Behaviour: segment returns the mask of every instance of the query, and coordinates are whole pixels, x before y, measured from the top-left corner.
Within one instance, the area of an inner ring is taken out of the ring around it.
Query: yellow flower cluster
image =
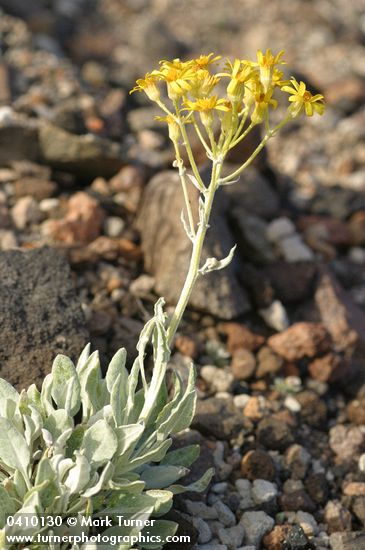
[[[164,120],[170,126],[181,122],[180,110],[188,111],[184,122],[195,122],[194,113],[199,113],[201,122],[205,128],[211,129],[214,116],[219,116],[223,132],[235,135],[240,127],[240,119],[250,120],[253,125],[263,122],[268,123],[269,111],[276,108],[278,103],[274,96],[278,91],[289,93],[288,118],[296,117],[303,112],[310,117],[315,112],[322,115],[324,111],[323,96],[319,94],[313,95],[307,90],[303,82],[298,83],[294,77],[287,81],[279,67],[284,64],[282,51],[275,55],[268,48],[265,53],[259,50],[255,61],[235,59],[227,62],[222,72],[211,73],[211,69],[221,58],[212,53],[187,61],[176,59],[169,61],[161,60],[159,69],[145,75],[144,79],[137,80],[137,85],[131,92],[144,91],[151,100],[157,102],[167,115]],[[166,107],[159,87],[160,83],[165,83],[167,95],[174,105],[173,112]],[[219,90],[226,81],[224,98],[218,96],[217,87],[222,80]],[[178,133],[175,127],[173,134]]]

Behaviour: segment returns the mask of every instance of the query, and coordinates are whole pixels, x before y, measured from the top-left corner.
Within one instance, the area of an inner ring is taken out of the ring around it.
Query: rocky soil
[[[299,121],[269,143],[267,150],[236,186],[220,194],[204,254],[223,255],[237,241],[236,261],[228,268],[200,281],[176,340],[171,366],[183,373],[192,359],[199,369],[197,413],[192,428],[175,443],[199,442],[203,451],[191,474],[196,477],[212,463],[217,473],[207,494],[178,497],[173,513],[192,540],[190,547],[202,550],[307,549],[360,550],[365,548],[365,80],[365,6],[363,0],[297,0],[260,3],[254,0],[209,1],[205,0],[0,0],[0,320],[0,374],[21,387],[41,378],[51,365],[51,357],[61,349],[75,357],[88,338],[105,363],[119,347],[125,346],[132,361],[139,330],[150,315],[157,295],[164,295],[170,308],[178,295],[190,249],[180,225],[181,197],[166,133],[154,119],[155,110],[140,94],[127,95],[135,80],[160,59],[210,52],[246,57],[259,48],[286,49],[287,74],[306,79],[311,90],[324,93],[328,106],[325,117]],[[240,162],[252,146],[251,142],[229,159],[232,164]],[[204,156],[196,150],[204,172]]]

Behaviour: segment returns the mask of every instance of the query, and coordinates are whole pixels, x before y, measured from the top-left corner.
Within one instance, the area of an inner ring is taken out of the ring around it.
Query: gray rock
[[[209,542],[212,538],[212,532],[207,522],[205,522],[202,518],[198,517],[193,517],[192,520],[194,526],[198,531],[199,535],[198,537],[198,541],[200,544],[204,544]]]
[[[242,524],[239,524],[232,527],[224,529],[219,530],[218,534],[220,541],[224,544],[229,548],[237,548],[241,544],[242,544],[245,532]]]
[[[250,508],[253,508],[255,504],[252,498],[251,493],[251,482],[246,479],[236,479],[235,484],[236,488],[240,496],[240,506],[239,506],[241,510],[246,510]]]
[[[214,507],[207,506],[204,502],[200,501],[194,501],[186,500],[185,502],[187,510],[191,515],[195,517],[199,517],[205,520],[218,519],[218,514],[216,508]]]
[[[214,504],[214,508],[215,508],[217,512],[217,516],[223,525],[230,527],[236,524],[236,520],[235,516],[228,506],[221,501],[219,501]]]
[[[303,241],[300,235],[295,234],[290,236],[286,237],[279,242],[279,247],[285,260],[289,262],[309,261],[315,259],[312,251]]]
[[[227,550],[227,546],[222,544],[219,544],[219,541],[214,540],[207,544],[197,546],[198,550]]]
[[[281,217],[272,221],[267,227],[266,231],[266,235],[267,239],[271,242],[276,243],[280,242],[282,239],[292,235],[296,233],[296,229],[292,221],[286,217]]]
[[[231,215],[233,222],[237,228],[237,241],[240,249],[248,260],[259,263],[268,263],[273,262],[277,259],[272,246],[266,237],[267,223],[260,218],[259,217],[248,214],[246,210],[237,206],[232,212]]]
[[[210,398],[203,400],[198,400],[197,404],[196,413],[191,427],[196,429],[205,435],[212,435],[219,440],[229,439],[235,435],[241,429],[250,422],[242,416],[230,401],[216,398]]]
[[[251,544],[255,546],[259,546],[262,539],[264,535],[272,529],[275,523],[273,519],[264,512],[245,512],[242,517],[240,522],[244,527],[246,535],[245,540],[246,543]]]
[[[272,500],[277,497],[278,491],[276,485],[266,480],[256,479],[253,483],[252,492],[252,496],[256,504],[262,504],[268,502]]]
[[[38,133],[37,122],[14,114],[10,109],[8,117],[1,117],[0,124],[0,163],[2,166],[7,165],[12,161],[27,159],[29,160],[36,161],[39,155]]]
[[[42,124],[39,128],[39,157],[42,162],[46,163],[55,168],[72,172],[84,176],[96,176],[95,175],[108,177],[117,173],[128,160],[126,151],[122,146],[107,139],[98,137],[91,134],[79,135],[75,135],[51,124]]]
[[[20,388],[26,388],[33,383],[40,384],[44,377],[51,369],[52,363],[57,353],[63,353],[75,360],[89,339],[83,313],[75,293],[68,264],[62,255],[48,248],[40,248],[29,251],[8,251],[0,253],[0,376]]]
[[[180,220],[181,212],[185,208],[179,176],[174,171],[165,171],[152,178],[145,191],[137,226],[141,233],[145,267],[146,271],[154,275],[156,279],[155,289],[158,295],[164,296],[168,303],[176,304],[185,278],[191,252],[191,243],[187,237]],[[245,292],[238,283],[235,260],[226,269],[210,273],[199,278],[191,297],[190,304],[194,307],[225,319],[231,319],[248,311],[250,306]],[[227,222],[225,211],[228,207],[228,202],[219,190],[212,214],[211,221],[203,251],[202,263],[209,257],[224,258],[235,243]],[[190,196],[195,217],[197,216],[197,191],[191,187]],[[161,218],[165,219],[162,225]]]

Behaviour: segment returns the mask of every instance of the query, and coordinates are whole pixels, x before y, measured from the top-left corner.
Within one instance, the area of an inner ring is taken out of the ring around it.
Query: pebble
[[[352,427],[341,425],[336,425],[330,429],[329,436],[329,444],[334,453],[337,455],[340,460],[345,460],[358,458],[364,442],[364,435],[362,431],[359,427]]]
[[[215,493],[220,494],[225,493],[228,487],[228,483],[226,482],[222,482],[212,485],[211,490],[212,491]]]
[[[280,241],[280,250],[283,256],[286,261],[291,262],[311,261],[314,259],[314,255],[312,251],[303,241],[300,235],[293,235],[287,237]]]
[[[284,406],[289,410],[294,413],[296,413],[300,411],[301,409],[301,404],[292,396],[287,396],[284,401]]]
[[[151,276],[146,274],[142,274],[131,283],[129,289],[132,295],[139,297],[144,297],[152,292],[155,285],[155,278]]]
[[[222,323],[220,326],[221,331],[227,336],[227,350],[232,356],[237,349],[245,349],[249,351],[256,351],[260,346],[264,344],[265,340],[263,336],[253,333],[247,326],[237,323],[232,322],[228,323]]]
[[[304,532],[307,536],[313,536],[317,534],[318,532],[318,525],[313,515],[303,511],[298,511],[296,514],[296,520],[299,525],[300,525]]]
[[[326,329],[321,323],[298,322],[294,324],[282,333],[271,336],[268,340],[269,346],[278,354],[288,361],[294,361],[302,359],[306,356],[310,358],[329,350],[331,346],[331,341]]]
[[[282,550],[284,541],[287,535],[291,528],[291,525],[285,524],[275,525],[272,531],[271,531],[264,537],[263,541],[265,549],[272,550]]]
[[[230,527],[236,524],[236,520],[235,516],[228,506],[221,501],[217,501],[213,506],[216,511],[218,517],[222,524],[228,527]]]
[[[351,517],[351,513],[341,505],[340,501],[334,500],[327,503],[324,510],[324,520],[327,524],[329,533],[333,533],[339,531],[351,530],[351,526],[352,522]]]
[[[16,235],[12,230],[0,229],[0,250],[7,250],[18,247],[18,241]]]
[[[361,472],[365,472],[365,453],[361,455],[359,459],[358,464],[359,469]]]
[[[115,216],[110,216],[105,219],[103,226],[104,232],[107,236],[112,237],[120,237],[122,234],[125,228],[125,222],[122,218]]]
[[[307,450],[302,446],[298,444],[294,444],[288,448],[285,454],[285,461],[289,470],[290,470],[291,474],[295,476],[300,479],[303,479],[305,476],[311,461],[311,456]]]
[[[257,440],[268,449],[281,451],[285,450],[288,446],[294,442],[293,434],[289,426],[283,421],[277,418],[270,417],[272,418],[265,418],[259,422],[257,429]]]
[[[292,235],[296,233],[296,229],[293,223],[289,218],[285,217],[281,217],[272,221],[267,227],[266,232],[266,236],[269,241],[274,243],[278,243],[280,241],[284,238]]]
[[[362,531],[356,531],[352,532],[335,532],[331,534],[330,539],[330,546],[332,550],[363,550],[365,547],[365,533]]]
[[[208,523],[201,518],[199,517],[192,517],[192,522],[194,526],[198,531],[199,535],[198,536],[198,541],[200,544],[204,544],[209,542],[212,538],[212,532]]]
[[[236,548],[240,546],[243,542],[245,532],[244,528],[242,524],[239,524],[232,527],[224,529],[224,527],[218,531],[218,536],[221,542],[229,548]]]
[[[246,453],[243,457],[241,464],[241,472],[244,477],[250,480],[261,479],[265,479],[271,481],[275,479],[276,473],[275,465],[273,460],[267,452],[259,450],[251,450]]]
[[[250,398],[250,396],[246,394],[238,394],[240,395],[235,395],[233,398],[234,405],[239,409],[243,409],[247,404]]]
[[[287,329],[289,325],[289,319],[286,311],[283,305],[279,300],[274,300],[267,308],[263,308],[259,309],[259,313],[269,327],[279,332]]]
[[[215,507],[207,506],[204,502],[198,501],[194,501],[186,500],[185,502],[187,510],[192,516],[202,518],[200,519],[208,520],[213,519],[217,519],[218,517],[217,509]]]
[[[210,385],[218,392],[229,392],[232,388],[234,382],[234,378],[233,374],[226,370],[212,365],[206,365],[201,368],[200,372],[200,376]]]
[[[278,373],[281,369],[283,365],[283,359],[273,352],[272,349],[267,346],[263,346],[259,351],[257,355],[258,365],[255,374],[256,378],[262,378],[268,375],[272,375]]]
[[[39,202],[39,207],[41,211],[42,212],[46,214],[53,214],[59,208],[60,204],[60,200],[57,198],[45,198]]]
[[[211,542],[207,544],[199,545],[197,547],[198,550],[228,550],[226,545],[220,544],[219,545],[219,541],[215,542],[216,541],[211,541]]]
[[[238,380],[246,380],[252,377],[254,373],[256,366],[256,359],[254,355],[251,351],[245,349],[239,348],[233,353],[231,368],[233,377]]]
[[[263,416],[267,408],[266,405],[266,399],[262,396],[253,396],[249,398],[249,399],[242,413],[248,418],[254,421],[259,421]]]
[[[34,198],[29,196],[26,196],[19,199],[14,206],[11,213],[14,224],[19,230],[25,229],[27,225],[32,224],[36,224],[42,221],[43,217],[43,213],[41,211],[37,202]]]
[[[235,486],[240,496],[240,504],[239,506],[241,510],[246,510],[250,508],[254,507],[254,502],[251,496],[251,482],[246,479],[237,479],[235,482]]]
[[[264,535],[272,529],[274,525],[274,520],[269,516],[265,513],[261,511],[255,511],[249,512],[249,511],[244,513],[240,521],[244,528],[246,533],[245,540],[248,544],[251,544],[258,548]]]
[[[278,489],[277,489],[276,485],[266,480],[260,479],[256,479],[253,483],[252,490],[251,494],[256,504],[261,504],[269,502],[277,497],[278,493]]]

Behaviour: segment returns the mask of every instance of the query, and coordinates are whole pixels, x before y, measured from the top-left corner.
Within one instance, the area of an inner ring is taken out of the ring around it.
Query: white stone
[[[308,261],[314,259],[314,255],[312,251],[303,241],[300,235],[293,235],[288,237],[287,237],[280,241],[279,246],[281,252],[286,261],[291,262]]]
[[[349,260],[355,263],[361,264],[365,263],[365,248],[357,247],[351,247],[348,253]]]
[[[269,224],[267,228],[266,235],[267,239],[271,242],[276,243],[280,241],[284,238],[292,235],[296,233],[296,229],[293,223],[289,218],[285,217],[281,217],[274,220]]]
[[[285,399],[284,404],[287,409],[295,413],[300,411],[301,409],[301,404],[292,396],[287,396]]]
[[[365,472],[365,453],[361,455],[359,459],[358,464],[360,471]]]
[[[282,303],[278,300],[274,300],[269,307],[260,309],[259,313],[262,317],[267,325],[271,328],[280,332],[288,328],[289,326],[289,321],[288,316],[284,307]]]
[[[221,392],[229,392],[234,382],[233,374],[223,369],[221,369],[212,365],[204,365],[200,370],[200,376],[207,382],[214,387],[216,391]]]
[[[266,480],[260,479],[256,479],[253,483],[252,490],[251,494],[256,504],[262,504],[268,502],[272,500],[277,497],[278,491],[276,485]]]
[[[39,207],[42,212],[47,214],[55,210],[59,207],[60,202],[58,198],[45,198],[40,201],[39,206]]]
[[[130,284],[129,291],[135,296],[139,297],[143,297],[148,294],[153,290],[155,283],[155,279],[151,276],[146,274],[142,274]]]
[[[106,218],[104,222],[104,231],[106,235],[113,238],[114,237],[120,237],[122,234],[125,227],[125,223],[123,219],[119,217],[115,216],[111,216]]]
[[[223,525],[230,527],[236,524],[236,518],[235,516],[228,506],[221,501],[217,501],[213,506],[217,512],[217,516]]]
[[[244,513],[240,521],[240,522],[244,527],[246,535],[245,538],[245,542],[259,548],[263,536],[268,532],[271,531],[274,525],[274,519],[269,516],[265,513],[261,511],[249,511]]]
[[[246,394],[238,394],[240,395],[235,395],[233,399],[234,405],[239,409],[243,409],[247,404],[250,399],[250,396]]]

